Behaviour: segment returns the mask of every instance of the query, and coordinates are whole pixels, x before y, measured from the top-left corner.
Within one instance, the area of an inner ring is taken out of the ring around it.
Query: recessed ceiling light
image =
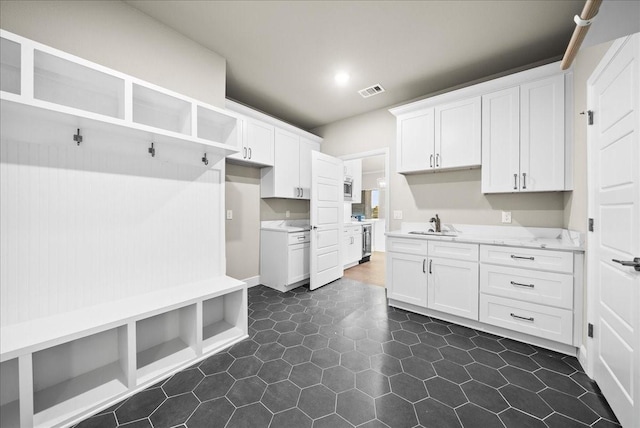
[[[349,80],[350,76],[345,72],[338,72],[335,76],[334,78],[336,83],[341,86],[346,85],[346,84]]]

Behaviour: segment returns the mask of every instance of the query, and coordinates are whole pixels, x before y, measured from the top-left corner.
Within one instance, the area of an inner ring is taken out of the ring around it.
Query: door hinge
[[[593,218],[589,218],[588,223],[588,230],[589,232],[593,232],[594,230],[594,220]]]
[[[592,323],[588,323],[588,330],[587,335],[588,333],[588,337],[593,338],[593,327],[594,327]]]
[[[594,112],[590,110],[589,109],[587,113],[588,115],[588,125],[593,125],[594,123]]]

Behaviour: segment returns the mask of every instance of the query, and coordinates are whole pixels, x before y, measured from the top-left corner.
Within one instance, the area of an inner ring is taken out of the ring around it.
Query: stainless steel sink
[[[430,230],[423,230],[419,231],[410,231],[407,233],[412,234],[420,235],[441,236],[446,236],[455,237],[458,235],[457,234],[450,232],[447,231],[437,232]]]

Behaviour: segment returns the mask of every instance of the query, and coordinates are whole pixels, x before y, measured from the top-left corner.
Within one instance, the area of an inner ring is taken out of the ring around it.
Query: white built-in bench
[[[247,289],[245,283],[229,277],[223,276],[208,280],[179,286],[89,307],[75,311],[0,328],[0,368],[1,388],[0,427],[51,427],[72,423],[131,394],[199,360],[247,337]]]

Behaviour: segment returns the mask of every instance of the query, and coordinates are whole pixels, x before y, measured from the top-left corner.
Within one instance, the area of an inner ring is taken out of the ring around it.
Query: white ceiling
[[[444,89],[532,63],[559,57],[563,54],[575,25],[572,17],[581,12],[585,0],[358,1],[172,1],[128,0],[127,3],[227,59],[227,96],[305,129],[309,129],[362,113],[396,104]],[[387,91],[367,99],[361,98],[356,91],[379,82]],[[346,70],[352,78],[346,87],[338,87],[332,79],[338,70]]]

